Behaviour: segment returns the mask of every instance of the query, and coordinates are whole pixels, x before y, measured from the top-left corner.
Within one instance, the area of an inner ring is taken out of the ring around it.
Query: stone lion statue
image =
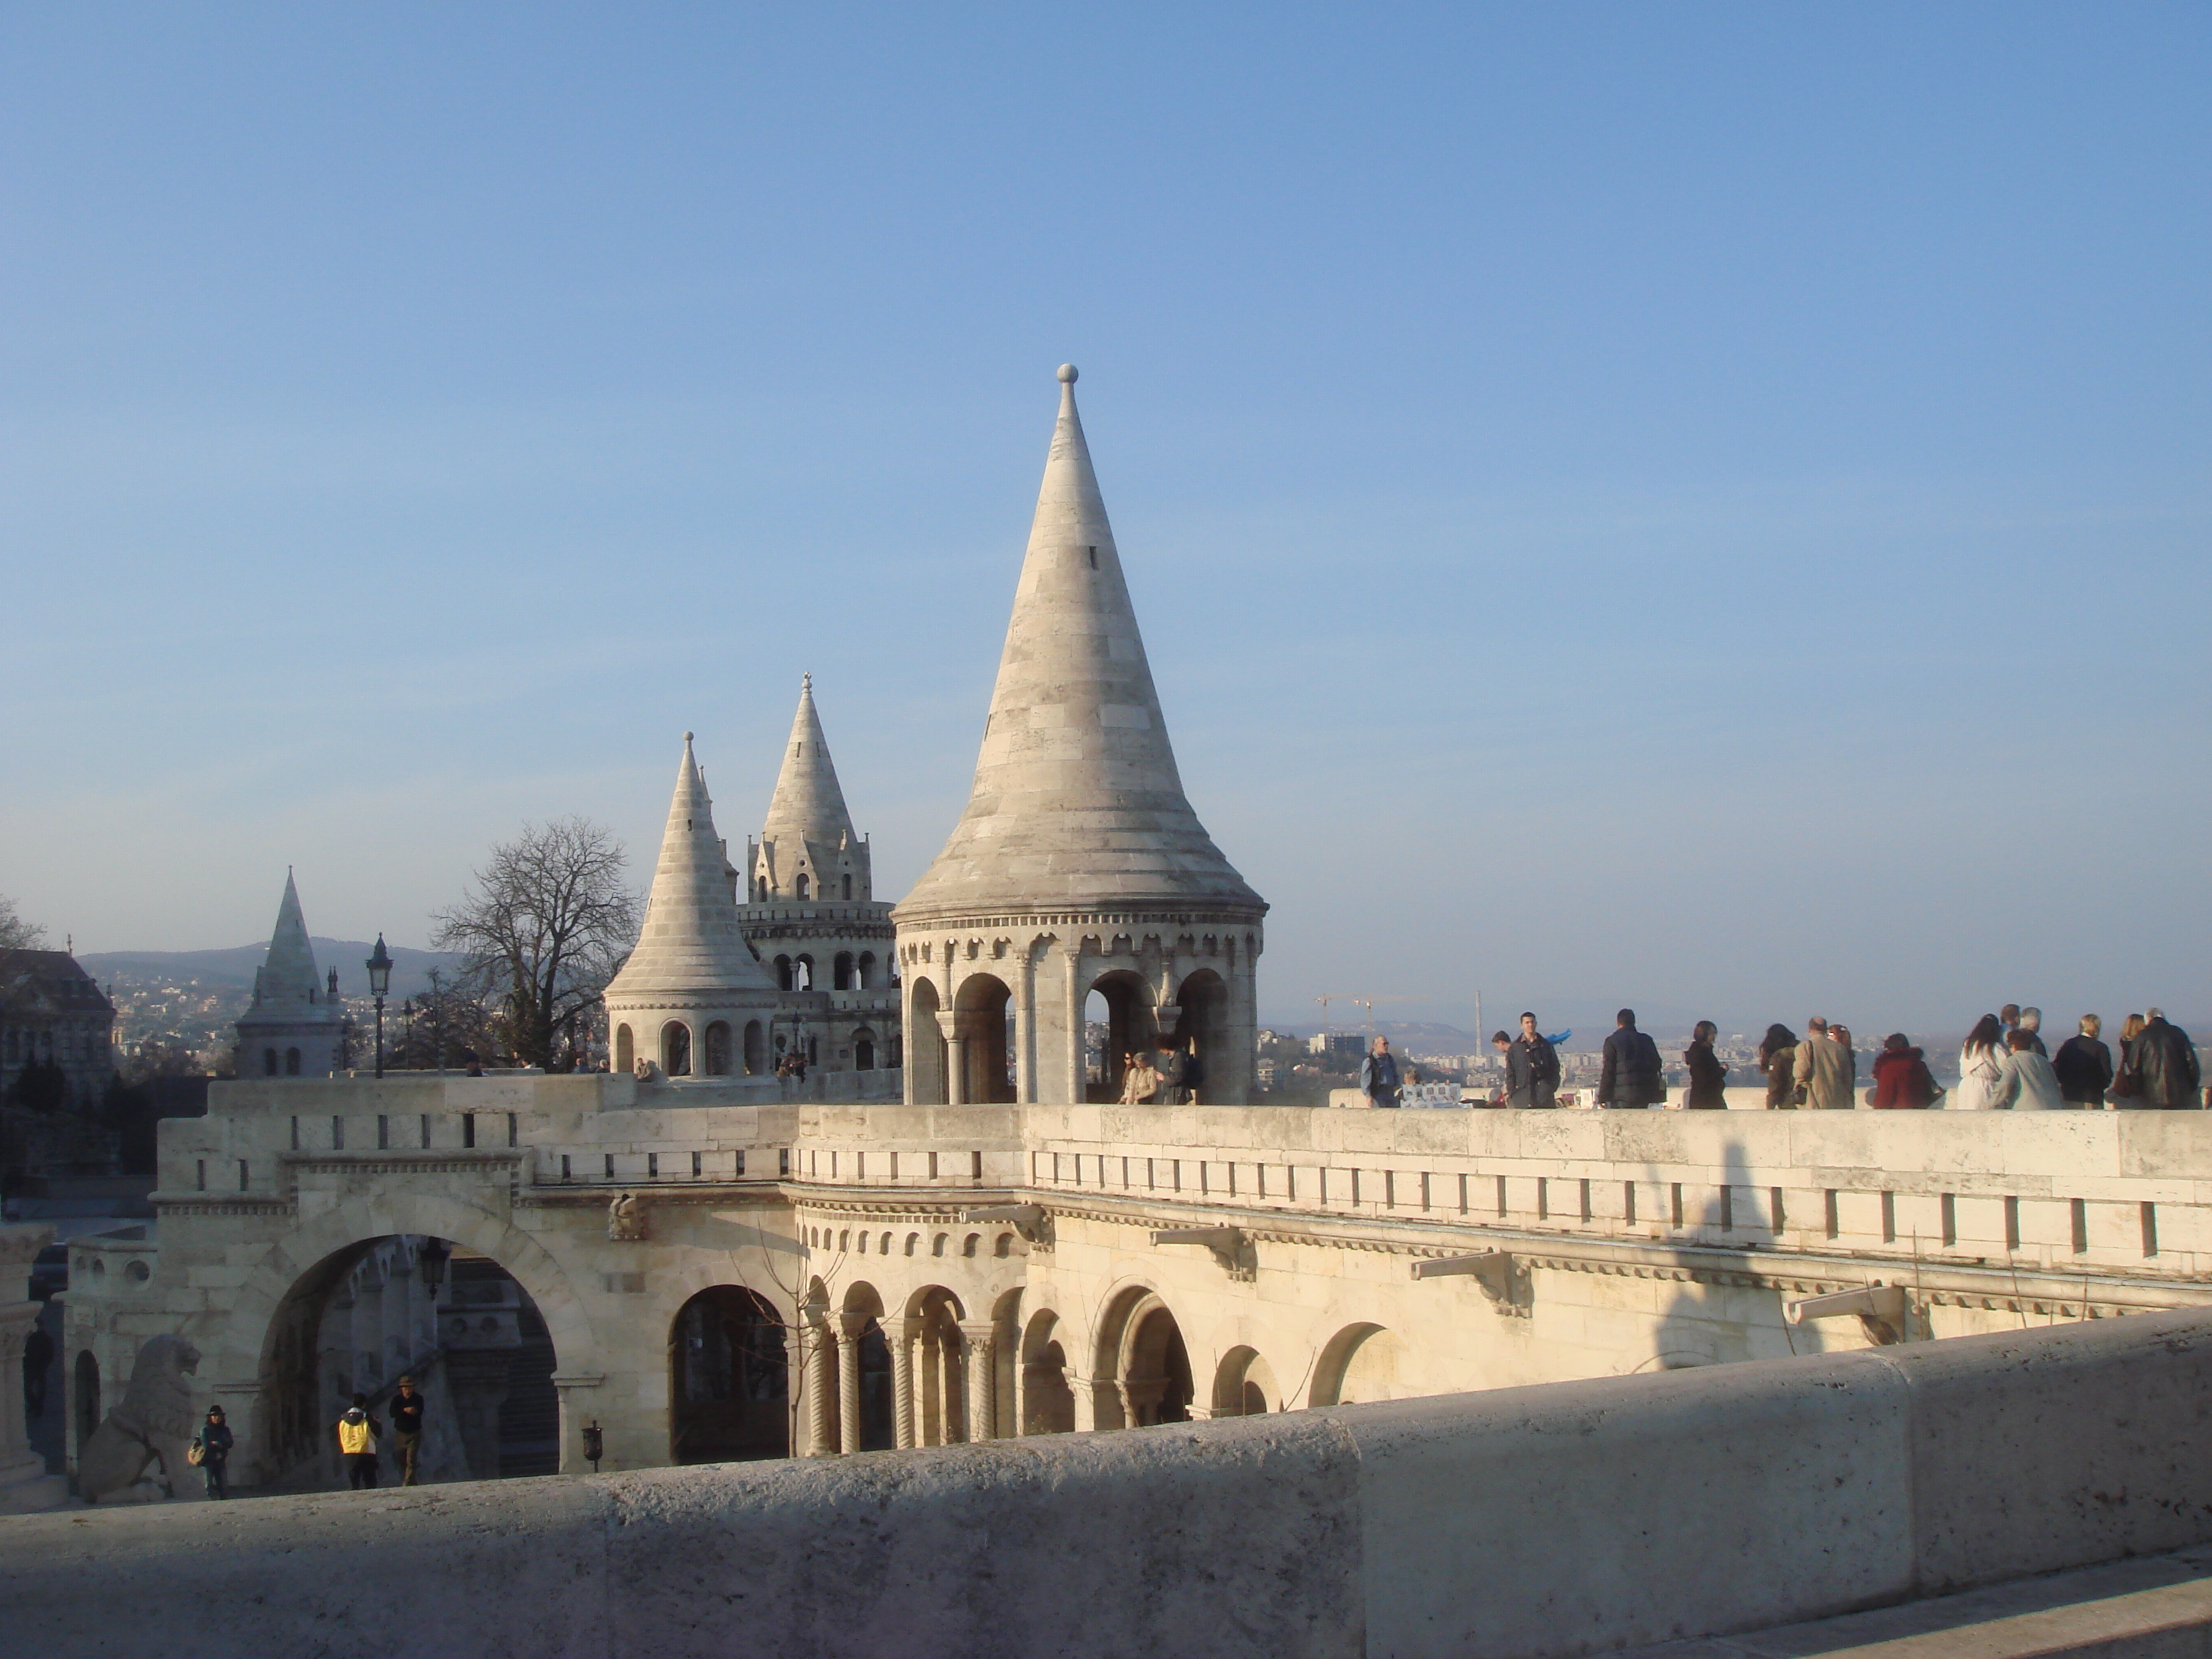
[[[88,1504],[137,1487],[143,1480],[163,1497],[175,1497],[188,1469],[185,1453],[198,1422],[192,1390],[187,1380],[203,1357],[191,1343],[179,1335],[160,1335],[149,1340],[138,1351],[123,1401],[109,1412],[83,1447],[78,1460],[79,1492]]]

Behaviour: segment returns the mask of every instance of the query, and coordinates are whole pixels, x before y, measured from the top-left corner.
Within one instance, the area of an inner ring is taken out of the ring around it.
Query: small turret
[[[808,674],[803,677],[799,703],[775,787],[759,839],[750,848],[750,902],[868,902],[872,896],[868,845],[855,832],[827,745]]]

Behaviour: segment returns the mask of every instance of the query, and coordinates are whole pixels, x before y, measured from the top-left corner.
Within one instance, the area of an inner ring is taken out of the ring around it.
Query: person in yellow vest
[[[382,1425],[368,1410],[367,1395],[357,1393],[352,1396],[352,1403],[335,1425],[340,1451],[351,1489],[374,1488],[377,1486],[378,1443]]]

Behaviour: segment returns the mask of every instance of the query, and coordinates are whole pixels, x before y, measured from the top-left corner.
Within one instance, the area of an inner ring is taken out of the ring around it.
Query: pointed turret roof
[[[809,841],[830,848],[858,840],[828,749],[808,675],[805,675],[791,733],[762,833],[763,842],[784,840]]]
[[[264,965],[257,971],[256,1003],[263,1006],[277,1003],[319,1004],[324,1000],[323,983],[316,964],[292,870],[289,867],[278,915]]]
[[[730,990],[775,994],[773,985],[750,951],[741,930],[723,848],[711,817],[711,803],[687,732],[672,805],[637,945],[607,989],[606,996],[635,1001],[663,994]]]
[[[1062,367],[1060,403],[968,806],[943,850],[895,914],[902,923],[982,906],[1042,908],[1152,902],[1264,909],[1263,902],[1213,844],[1186,799],[1074,400],[1074,368]]]

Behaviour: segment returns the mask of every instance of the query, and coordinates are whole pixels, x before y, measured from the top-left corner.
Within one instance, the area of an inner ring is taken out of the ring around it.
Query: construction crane
[[[1331,1000],[1346,1002],[1366,1009],[1366,1026],[1371,1036],[1374,1028],[1373,1008],[1379,1003],[1431,1001],[1434,999],[1413,995],[1378,996],[1348,995],[1341,994],[1325,994],[1311,999],[1322,1006],[1322,1030],[1325,1035],[1328,1030],[1328,1006]]]

